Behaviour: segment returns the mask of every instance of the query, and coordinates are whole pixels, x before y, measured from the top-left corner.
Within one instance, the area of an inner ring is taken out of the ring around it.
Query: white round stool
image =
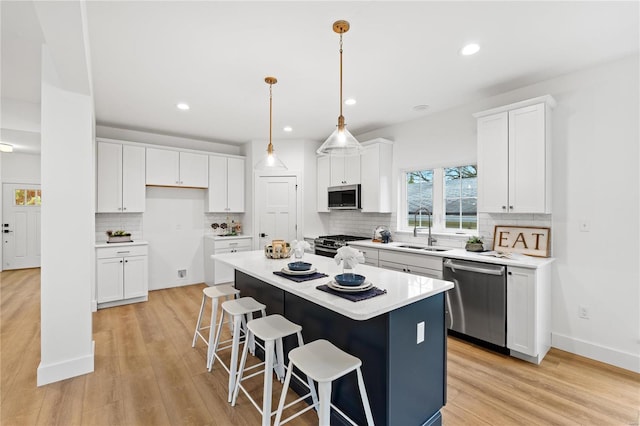
[[[341,350],[326,340],[320,339],[289,351],[289,365],[277,411],[274,426],[286,423],[312,407],[308,407],[281,422],[282,411],[286,408],[284,404],[291,377],[292,369],[296,367],[309,378],[318,382],[319,409],[319,425],[325,426],[330,424],[330,409],[333,408],[342,416],[352,424],[357,424],[331,403],[331,386],[333,381],[355,370],[357,374],[358,385],[368,425],[373,426],[374,424],[372,415],[360,367],[362,363],[360,359]]]
[[[264,341],[265,361],[251,367],[251,369],[264,365],[264,369],[244,377],[245,366],[248,350],[246,340],[244,348],[232,400],[232,406],[235,406],[239,391],[242,390],[254,406],[262,415],[262,426],[269,426],[271,417],[275,412],[271,411],[273,371],[274,370],[281,381],[284,377],[284,367],[283,338],[292,335],[297,335],[299,346],[304,345],[301,333],[302,327],[277,314],[249,321],[247,325],[249,336],[254,336]],[[258,405],[242,384],[242,381],[258,375],[264,372],[264,380],[262,409]],[[317,402],[317,397],[311,379],[308,379],[308,385],[315,405]],[[274,361],[274,351],[277,353]]]
[[[231,400],[236,379],[237,371],[238,355],[242,330],[241,324],[245,321],[248,323],[253,317],[253,312],[261,312],[263,318],[266,316],[266,306],[258,302],[251,297],[243,297],[233,300],[229,300],[222,303],[222,317],[219,323],[214,346],[212,350],[211,363],[210,369],[212,368],[216,357],[229,374],[228,395],[228,402],[231,402]],[[220,350],[227,348],[219,348],[221,331],[222,325],[224,321],[225,315],[229,315],[233,322],[233,332],[231,348],[231,360],[228,368],[216,353]],[[245,344],[253,350],[254,343],[253,338],[245,333]]]
[[[207,367],[210,371],[212,359],[212,352],[215,335],[219,298],[227,299],[230,295],[235,298],[239,295],[240,291],[229,285],[221,285],[217,286],[207,287],[203,289],[203,294],[202,301],[194,334],[192,344],[194,348],[198,337],[202,339],[207,346]],[[212,300],[211,320],[208,326],[202,326],[202,319],[207,299],[208,298]],[[208,338],[205,338],[201,331],[209,328],[209,333]]]

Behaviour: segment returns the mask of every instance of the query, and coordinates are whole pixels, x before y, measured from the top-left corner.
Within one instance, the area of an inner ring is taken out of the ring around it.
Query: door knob
[[[263,238],[268,236],[268,234],[262,233],[260,233],[260,237]]]
[[[3,229],[3,233],[12,233],[13,231],[5,229],[4,231]]]

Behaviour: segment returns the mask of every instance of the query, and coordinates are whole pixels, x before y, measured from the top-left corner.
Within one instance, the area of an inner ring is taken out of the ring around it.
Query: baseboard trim
[[[607,347],[558,333],[552,333],[552,346],[559,349],[625,369],[638,373],[640,373],[640,354],[627,353],[619,350]]]
[[[95,341],[92,341],[91,353],[85,356],[71,359],[56,363],[45,365],[41,362],[38,367],[37,372],[37,386],[41,386],[74,377],[93,372],[94,368]]]

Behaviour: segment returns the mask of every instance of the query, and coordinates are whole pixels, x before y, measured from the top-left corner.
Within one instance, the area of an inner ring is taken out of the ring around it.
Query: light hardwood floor
[[[209,373],[205,370],[205,349],[202,342],[191,348],[193,330],[201,299],[203,284],[150,292],[149,302],[101,310],[93,315],[93,326],[96,346],[95,373],[36,388],[36,371],[40,357],[40,292],[39,269],[2,272],[0,276],[0,384],[1,388],[0,425],[256,425],[260,423],[258,414],[245,397],[240,396],[235,409],[226,402],[227,375],[220,367]],[[640,418],[640,375],[558,350],[552,349],[539,367],[450,338],[448,342],[448,401],[442,411],[444,425],[638,425]],[[317,417],[311,412],[289,424],[295,425],[317,425]],[[261,375],[248,385],[259,399],[262,387]],[[277,381],[273,389],[277,399],[281,389]]]

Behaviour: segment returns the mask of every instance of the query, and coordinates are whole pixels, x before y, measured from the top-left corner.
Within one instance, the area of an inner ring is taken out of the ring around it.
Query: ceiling
[[[233,144],[269,137],[269,87],[263,79],[271,74],[279,80],[273,88],[273,138],[325,140],[336,124],[339,111],[339,36],[331,30],[333,21],[346,18],[352,27],[344,36],[344,98],[355,97],[357,104],[343,107],[348,128],[355,134],[410,120],[638,52],[639,2],[505,2],[356,1],[352,2],[141,1],[90,1],[86,2],[91,71],[97,124]],[[39,44],[45,40],[31,2],[6,2],[2,0],[2,98],[5,111],[6,99],[39,104]],[[457,51],[470,40],[479,43],[482,49],[475,56],[463,57]],[[189,112],[176,109],[178,101],[190,104]],[[415,111],[416,105],[429,105],[428,109]],[[286,124],[294,129],[289,134],[282,130]],[[12,131],[3,126],[3,139]]]

